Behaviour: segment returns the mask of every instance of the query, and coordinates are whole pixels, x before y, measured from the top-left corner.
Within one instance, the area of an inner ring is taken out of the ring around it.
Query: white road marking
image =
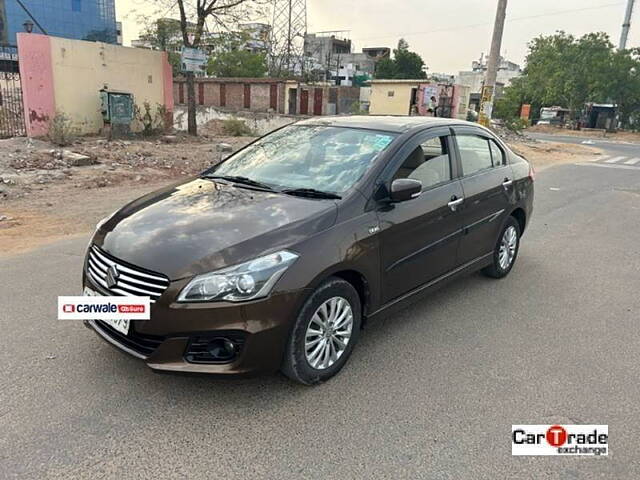
[[[593,158],[588,160],[589,161],[591,162],[602,161],[610,158],[610,156],[608,156],[604,155],[606,156],[597,156]]]
[[[629,165],[634,165],[639,162],[640,162],[640,158],[633,158],[625,162],[624,163],[624,164]]]
[[[626,158],[627,157],[621,156],[619,157],[614,157],[609,159],[604,162],[606,163],[610,163],[608,164],[615,163]]]
[[[640,168],[634,166],[618,165],[613,165],[598,163],[589,163],[586,162],[582,163],[577,163],[574,165],[583,166],[589,166],[606,168],[619,169],[634,170],[638,172],[640,172]]]

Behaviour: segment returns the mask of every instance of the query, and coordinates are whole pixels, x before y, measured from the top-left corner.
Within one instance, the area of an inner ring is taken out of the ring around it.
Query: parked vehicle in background
[[[541,108],[540,113],[540,118],[537,123],[539,125],[551,125],[558,126],[563,125],[570,120],[570,116],[571,110],[557,106],[553,107],[545,107]]]
[[[196,177],[142,197],[100,223],[88,249],[82,281],[88,294],[151,296],[151,320],[120,323],[92,320],[86,324],[106,341],[142,360],[155,370],[210,373],[228,375],[282,370],[290,378],[309,385],[327,380],[341,370],[352,352],[365,321],[393,312],[395,308],[461,274],[481,269],[488,277],[503,278],[510,272],[517,258],[520,241],[532,213],[533,172],[529,164],[510,149],[490,131],[470,122],[436,118],[356,116],[310,119],[282,128],[260,139]]]

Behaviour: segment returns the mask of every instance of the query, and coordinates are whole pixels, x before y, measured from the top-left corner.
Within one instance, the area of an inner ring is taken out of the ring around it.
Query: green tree
[[[494,112],[496,117],[506,119],[517,117],[521,104],[530,103],[535,117],[543,106],[561,106],[572,110],[576,119],[587,102],[604,103],[616,103],[624,123],[628,124],[640,104],[640,66],[638,50],[617,51],[604,32],[590,33],[578,38],[563,32],[558,32],[554,35],[537,37],[530,42],[525,68],[521,77],[514,80],[505,90],[503,98],[497,101]]]
[[[389,58],[379,61],[376,67],[375,77],[379,79],[422,79],[426,78],[425,67],[425,63],[419,54],[409,51],[409,45],[405,39],[400,39],[397,47],[394,51],[394,59]]]
[[[168,52],[168,56],[169,62],[172,66],[174,76],[181,74],[181,65],[180,52],[182,45],[182,37],[180,21],[175,19],[165,18],[161,18],[152,21],[146,25],[140,37],[150,48]]]
[[[212,55],[209,59],[207,69],[207,73],[212,76],[221,77],[262,77],[266,75],[268,68],[266,54],[262,53],[255,53],[240,49],[234,49],[221,52],[221,53]]]

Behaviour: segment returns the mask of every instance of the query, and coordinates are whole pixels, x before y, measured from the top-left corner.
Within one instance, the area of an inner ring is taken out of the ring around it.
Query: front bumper
[[[307,289],[275,294],[263,299],[244,303],[221,302],[184,304],[171,301],[187,282],[174,282],[151,307],[151,319],[147,321],[132,321],[130,335],[124,336],[93,320],[86,321],[85,325],[96,332],[101,338],[113,346],[144,361],[152,370],[163,371],[203,373],[227,375],[246,375],[273,372],[279,369],[290,330],[298,312],[308,293]],[[243,339],[241,349],[236,357],[228,363],[193,363],[185,358],[192,340],[196,338],[222,336],[228,334],[238,335]],[[83,285],[106,295],[110,294],[85,277]]]

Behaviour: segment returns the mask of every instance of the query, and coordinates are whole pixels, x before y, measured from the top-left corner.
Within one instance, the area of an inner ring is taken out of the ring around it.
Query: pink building
[[[416,98],[416,104],[417,114],[423,116],[433,116],[462,119],[466,119],[469,100],[469,87],[455,84],[435,83],[423,83],[418,86]]]

